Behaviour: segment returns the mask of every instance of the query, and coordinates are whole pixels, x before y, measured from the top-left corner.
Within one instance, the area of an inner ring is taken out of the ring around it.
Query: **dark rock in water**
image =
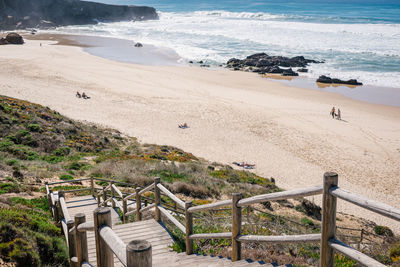
[[[327,76],[323,75],[319,77],[316,82],[322,83],[333,84],[331,83],[339,84],[356,85],[361,85],[363,84],[359,82],[355,79],[351,79],[346,81],[335,78],[331,78]]]
[[[0,45],[4,45],[8,44],[7,40],[5,38],[1,38],[0,41]]]
[[[143,47],[143,44],[142,44],[138,42],[139,43],[137,43],[133,46],[138,47]]]
[[[205,67],[209,68],[211,66],[207,64],[201,64],[200,67]]]
[[[193,64],[193,61],[189,61],[190,64]]]
[[[284,76],[298,76],[299,74],[295,72],[290,68],[291,69],[284,70],[282,74]]]
[[[301,68],[296,70],[298,71],[296,72],[300,72],[307,73],[308,71],[308,69],[306,68]]]
[[[199,64],[203,64],[205,62],[201,61],[196,62]]]
[[[226,63],[227,67],[235,70],[237,69],[247,71],[252,70],[250,71],[262,74],[267,73],[280,73],[286,76],[299,76],[296,72],[291,69],[287,70],[282,69],[279,67],[284,67],[288,68],[299,67],[303,70],[308,70],[304,68],[311,63],[322,63],[314,60],[307,59],[302,56],[297,56],[292,58],[280,56],[270,56],[265,53],[258,53],[249,56],[242,60],[234,58],[231,59]]]
[[[118,21],[141,20],[158,19],[158,16],[154,8],[142,6],[113,5],[77,0],[0,0],[0,29],[5,30],[32,28],[45,28],[57,26],[88,24],[95,24],[101,21],[113,22]]]

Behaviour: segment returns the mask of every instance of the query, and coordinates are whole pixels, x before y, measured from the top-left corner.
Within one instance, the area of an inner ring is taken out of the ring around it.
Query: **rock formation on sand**
[[[334,78],[332,78],[323,75],[319,77],[316,82],[322,83],[333,84],[331,83],[338,84],[356,85],[361,85],[363,84],[359,82],[355,79],[351,79],[346,81]]]
[[[5,30],[9,30],[31,28],[46,28],[58,26],[85,24],[95,24],[99,21],[109,21],[107,22],[130,20],[142,20],[159,19],[155,9],[151,7],[141,6],[128,6],[110,5],[99,3],[76,0],[0,0],[0,29]]]
[[[13,44],[23,44],[24,42],[23,37],[20,35],[16,33],[9,33],[5,38],[1,38],[0,41],[0,45]]]

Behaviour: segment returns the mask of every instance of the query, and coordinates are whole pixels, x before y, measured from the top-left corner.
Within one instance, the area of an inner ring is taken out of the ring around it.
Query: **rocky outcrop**
[[[363,84],[359,82],[355,79],[351,79],[346,81],[334,78],[332,78],[323,75],[319,77],[316,82],[322,83],[333,84],[331,83],[338,84],[355,85],[361,85]]]
[[[20,35],[16,33],[9,33],[5,38],[1,38],[0,41],[0,45],[11,44],[23,44],[24,42],[23,37]]]
[[[155,9],[151,7],[139,6],[130,6],[110,5],[99,3],[75,0],[0,0],[0,29],[7,30],[31,28],[45,28],[59,26],[85,24],[95,24],[101,21],[113,22],[115,21],[142,20],[159,19]]]
[[[301,56],[292,57],[292,58],[280,56],[270,56],[265,53],[258,53],[249,56],[242,60],[234,58],[230,59],[226,64],[227,67],[234,70],[238,70],[249,71],[258,73],[263,74],[268,73],[281,74],[284,76],[298,76],[298,74],[291,68],[295,67],[303,69],[311,63],[323,63],[321,62],[305,58]]]

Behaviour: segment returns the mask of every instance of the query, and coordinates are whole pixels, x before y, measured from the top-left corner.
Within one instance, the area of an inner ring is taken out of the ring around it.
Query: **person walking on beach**
[[[338,107],[337,119],[340,120],[341,120],[341,112],[339,108]]]
[[[335,107],[333,107],[331,111],[332,118],[336,117],[335,116]]]

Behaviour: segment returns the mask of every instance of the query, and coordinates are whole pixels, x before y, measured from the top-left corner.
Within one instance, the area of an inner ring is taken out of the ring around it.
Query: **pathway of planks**
[[[184,253],[179,253],[173,252],[169,246],[173,244],[173,240],[165,228],[154,220],[149,220],[131,223],[123,224],[119,216],[113,208],[111,212],[112,216],[113,229],[126,245],[130,241],[136,239],[148,240],[152,244],[153,266],[173,267],[178,266],[204,267],[209,266],[261,266],[270,267],[278,265],[266,264],[261,264],[257,262],[251,262],[244,260],[233,262],[225,258],[206,256],[194,254],[192,255],[187,255]],[[74,218],[75,214],[83,212],[86,216],[86,221],[93,221],[93,212],[97,207],[97,202],[95,198],[91,196],[69,198],[66,202],[70,216]],[[88,243],[89,261],[93,266],[97,266],[96,259],[96,253],[94,233],[90,231],[87,233]],[[114,258],[115,266],[123,266],[115,256]]]

